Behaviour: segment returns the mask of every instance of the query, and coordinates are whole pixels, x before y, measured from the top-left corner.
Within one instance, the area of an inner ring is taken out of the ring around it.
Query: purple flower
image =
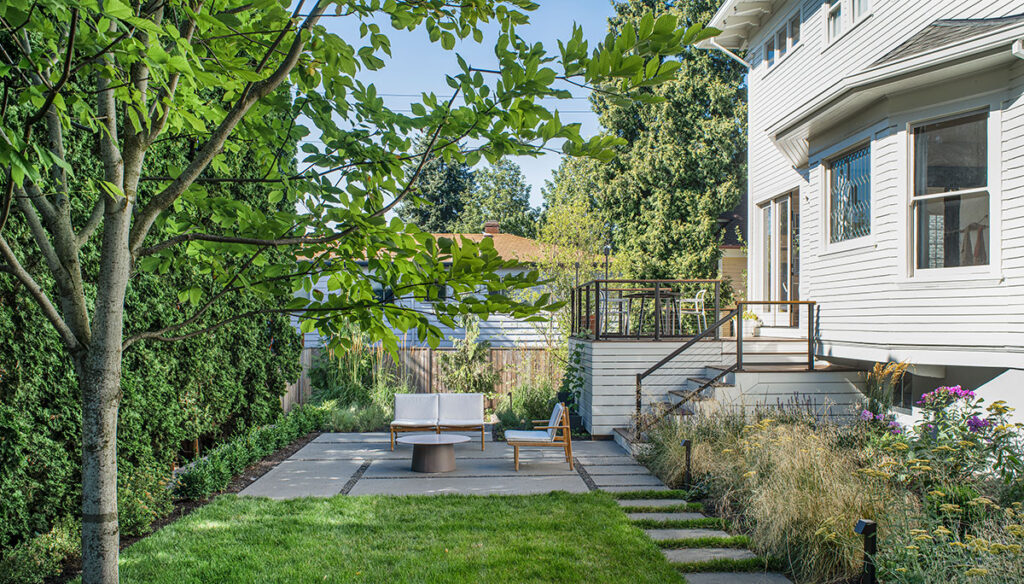
[[[863,410],[860,415],[860,419],[863,421],[869,421],[873,419],[873,415],[870,411],[866,410]]]
[[[884,415],[882,414],[876,414],[875,416],[875,420],[880,421],[881,421],[884,419]]]
[[[991,421],[987,419],[983,419],[977,416],[973,416],[967,420],[967,425],[970,431],[976,433],[981,431],[991,425]]]
[[[975,392],[963,389],[962,386],[942,386],[930,392],[923,394],[917,405],[926,406],[945,405],[959,399],[970,399],[975,397]]]
[[[903,433],[904,429],[897,420],[893,420],[888,425],[892,434],[899,434]]]

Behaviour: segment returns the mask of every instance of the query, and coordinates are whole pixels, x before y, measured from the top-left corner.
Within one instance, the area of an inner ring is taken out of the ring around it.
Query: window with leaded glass
[[[828,165],[829,177],[830,242],[836,243],[869,235],[871,228],[871,184],[870,151],[869,145],[831,160]]]
[[[989,242],[990,235],[987,112],[917,126],[913,132],[914,172],[913,201],[915,216],[917,269],[925,269],[987,265],[990,257]]]

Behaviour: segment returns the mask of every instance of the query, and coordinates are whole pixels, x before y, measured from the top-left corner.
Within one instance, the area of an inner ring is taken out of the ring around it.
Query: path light
[[[685,438],[681,443],[685,450],[685,463],[684,484],[688,490],[691,486],[692,477],[691,472],[691,440]]]
[[[877,537],[876,539],[877,526],[876,522],[868,519],[860,519],[855,526],[855,532],[859,535],[864,536],[864,549],[863,572],[860,582],[863,584],[876,584],[876,568],[874,559],[877,549]]]

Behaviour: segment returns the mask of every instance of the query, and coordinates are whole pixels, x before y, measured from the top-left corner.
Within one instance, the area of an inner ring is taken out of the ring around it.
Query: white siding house
[[[749,256],[748,299],[817,301],[818,354],[831,362],[861,367],[871,362],[908,361],[914,366],[901,403],[907,407],[922,393],[942,384],[961,384],[980,391],[987,400],[1005,399],[1024,413],[1024,0],[727,0],[709,24],[724,31],[705,47],[741,53],[749,64]],[[766,325],[789,323],[791,315],[776,308],[760,313]]]

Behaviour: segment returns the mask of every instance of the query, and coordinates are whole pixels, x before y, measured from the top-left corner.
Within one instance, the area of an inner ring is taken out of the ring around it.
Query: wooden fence
[[[489,358],[492,368],[499,373],[500,378],[495,392],[500,396],[509,393],[519,384],[532,379],[548,378],[557,384],[560,380],[564,367],[551,350],[544,348],[491,348]],[[453,349],[432,349],[428,347],[411,347],[400,350],[397,363],[386,351],[382,356],[382,366],[390,369],[416,393],[435,393],[448,391],[441,380],[439,355]],[[296,404],[306,403],[310,399],[312,391],[308,374],[315,353],[324,350],[320,348],[304,348],[301,354],[302,372],[298,380],[289,386],[281,401],[283,409],[287,411]]]

